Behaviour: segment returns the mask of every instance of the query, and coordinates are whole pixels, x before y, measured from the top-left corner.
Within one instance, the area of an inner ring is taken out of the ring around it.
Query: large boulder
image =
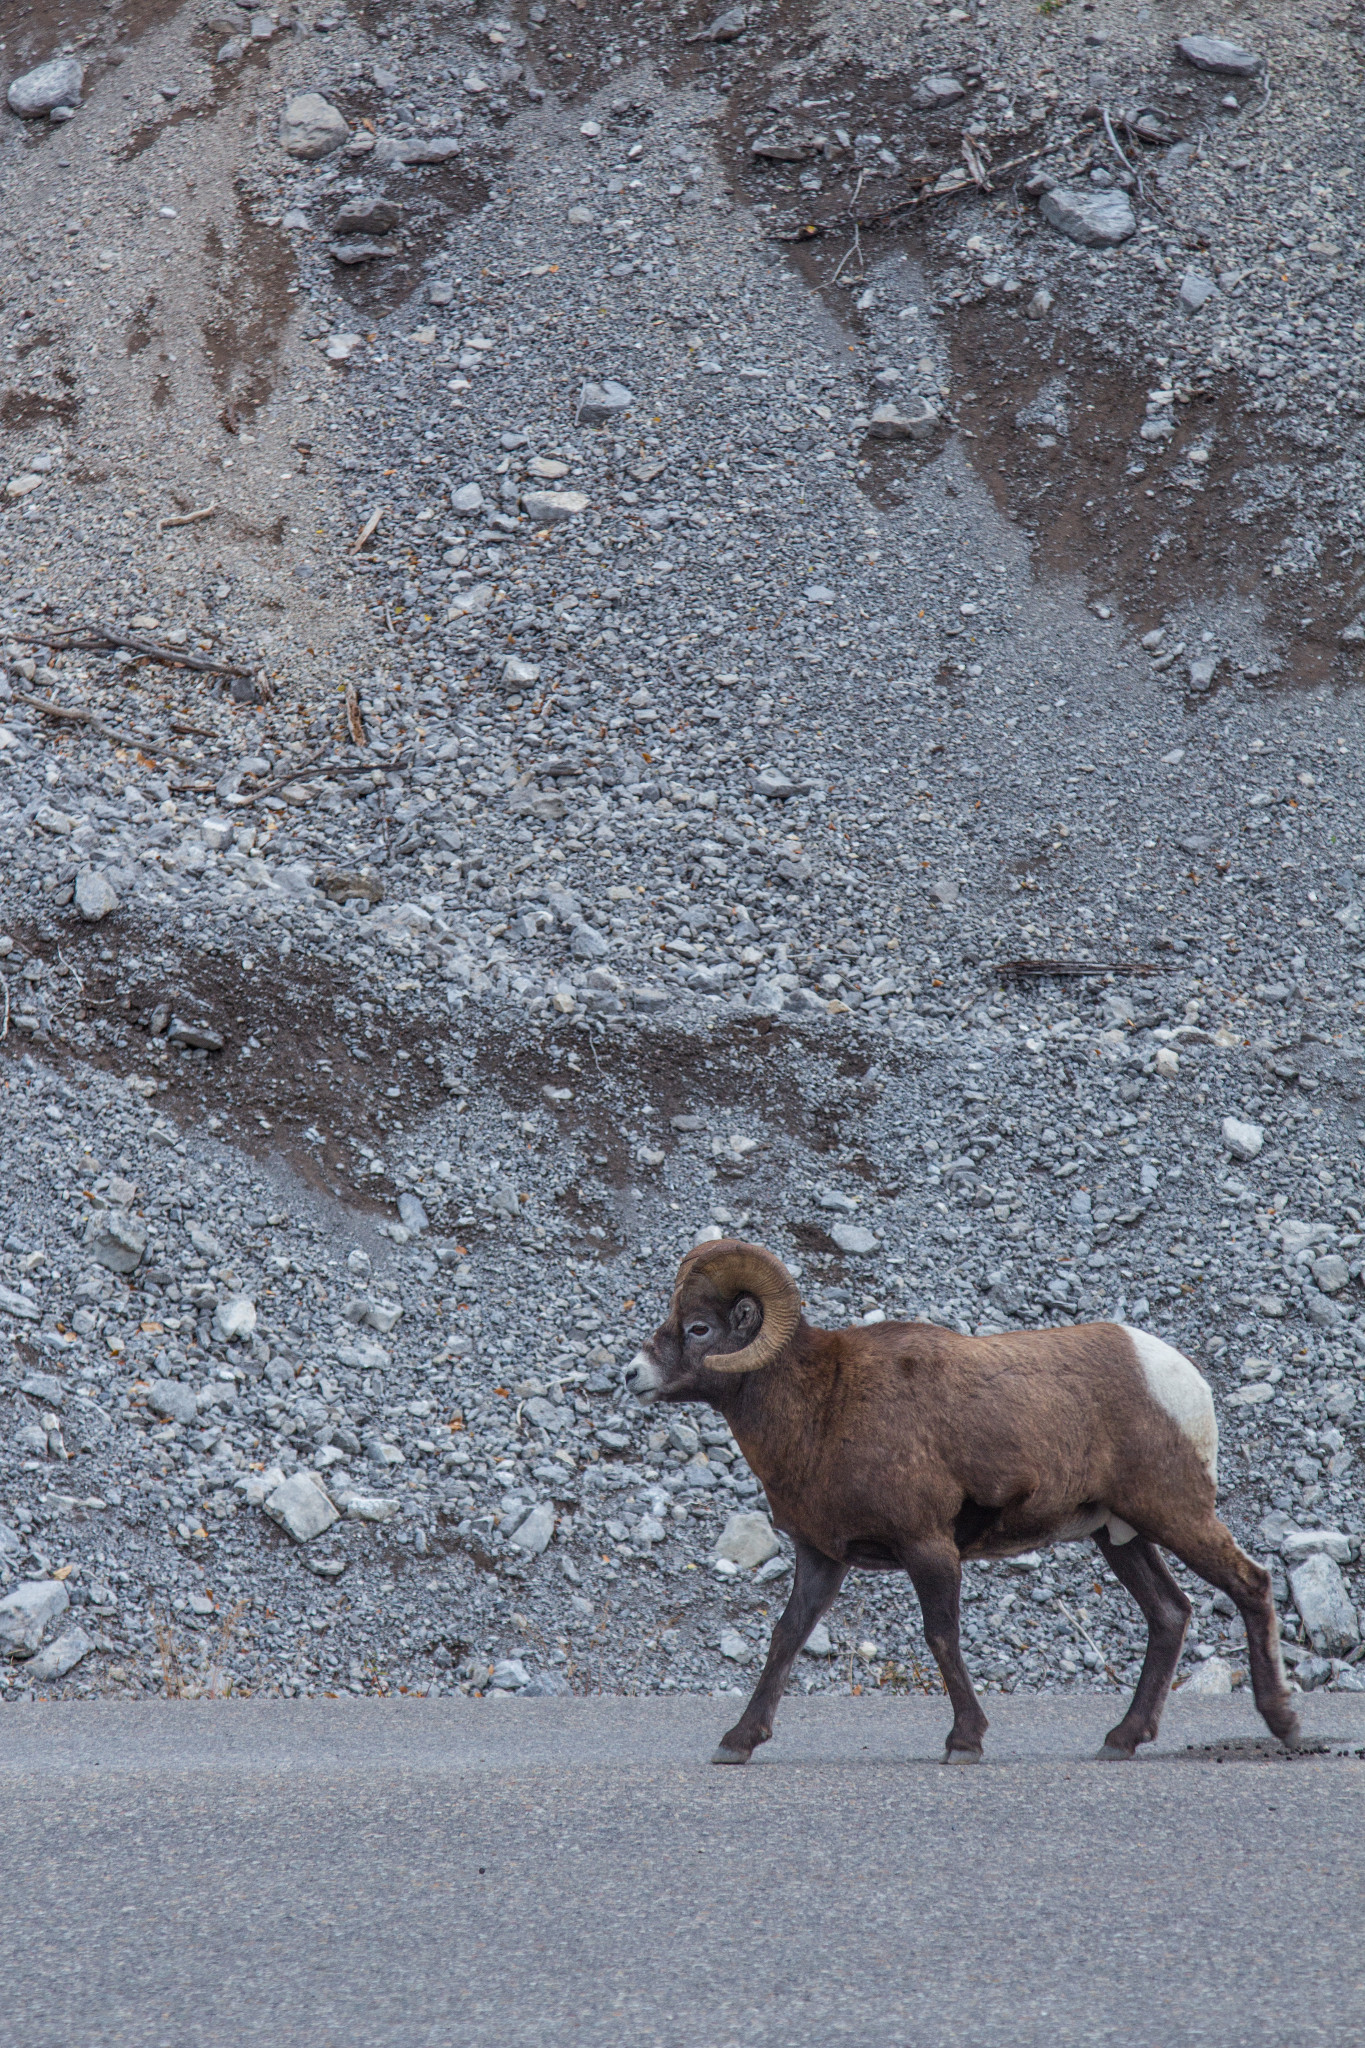
[[[305,160],[317,160],[334,152],[349,140],[350,130],[342,114],[320,94],[311,92],[297,95],[288,102],[281,119],[280,140],[286,154]]]

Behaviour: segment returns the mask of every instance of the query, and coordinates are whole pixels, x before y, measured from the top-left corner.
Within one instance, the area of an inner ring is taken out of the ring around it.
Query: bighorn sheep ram
[[[1241,1551],[1215,1513],[1217,1430],[1210,1389],[1190,1361],[1158,1338],[1114,1323],[967,1338],[933,1325],[888,1322],[829,1332],[807,1324],[795,1280],[773,1252],[736,1239],[698,1245],[681,1261],[668,1317],[625,1369],[625,1384],[641,1401],[707,1401],[723,1413],[796,1553],[795,1582],[753,1697],[714,1755],[715,1763],[741,1764],[771,1735],[775,1711],[795,1658],[852,1567],[906,1570],[918,1594],[926,1636],[955,1712],[944,1761],[979,1761],[987,1722],[962,1659],[958,1635],[961,1561],[1009,1557],[1048,1543],[1090,1537],[1148,1620],[1148,1645],[1134,1697],[1099,1754],[1123,1760],[1156,1735],[1192,1610],[1156,1548],[1159,1543],[1235,1602],[1245,1622],[1255,1703],[1273,1734],[1292,1748],[1299,1734],[1282,1667],[1269,1574]]]

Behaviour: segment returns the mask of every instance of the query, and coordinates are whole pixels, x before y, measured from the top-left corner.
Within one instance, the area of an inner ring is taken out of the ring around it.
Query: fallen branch
[[[284,789],[317,764],[330,749],[330,741],[313,755],[293,766],[284,774],[265,784],[261,788],[246,796],[238,794],[226,800],[234,807],[247,807]]]
[[[381,505],[374,510],[366,520],[351,547],[350,552],[357,554],[374,535],[380,523],[385,508]]]
[[[1155,975],[1171,970],[1156,964],[1124,961],[1078,961],[1048,958],[1020,958],[991,964],[991,973],[1021,977],[1045,977],[1050,976],[1080,978],[1110,974]]]
[[[19,634],[12,636],[24,644],[48,647],[57,650],[96,650],[110,646],[135,653],[168,666],[181,666],[206,673],[253,678],[254,671],[239,665],[153,642],[106,627],[94,627],[83,631],[53,634]]]
[[[974,174],[940,191],[935,189],[948,173],[956,171],[957,166],[948,166],[944,171],[925,177],[911,196],[879,214],[863,217],[857,224],[870,231],[894,222],[898,217],[935,197],[951,197],[976,187]],[[991,180],[997,183],[1007,173],[1068,149],[1095,132],[1095,123],[1087,123],[1066,137],[1038,149],[989,167]],[[798,236],[784,236],[777,239],[797,239]]]
[[[154,752],[187,767],[195,765],[191,758],[148,735],[127,732],[109,725],[96,713],[78,708],[65,706],[15,690],[14,699],[38,710],[53,720],[85,724],[111,744],[130,747],[144,752]]]
[[[218,508],[216,502],[204,508],[195,510],[185,514],[173,515],[158,520],[156,529],[159,535],[170,529],[184,527],[201,522],[213,516]]]

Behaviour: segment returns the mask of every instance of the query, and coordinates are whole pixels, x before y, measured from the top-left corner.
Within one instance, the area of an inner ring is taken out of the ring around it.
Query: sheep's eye
[[[708,1325],[701,1323],[695,1323],[688,1328],[688,1335],[695,1337],[704,1337],[710,1334]]]

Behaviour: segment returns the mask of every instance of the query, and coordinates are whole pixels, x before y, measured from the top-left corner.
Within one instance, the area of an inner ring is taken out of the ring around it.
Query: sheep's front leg
[[[920,1602],[926,1640],[939,1668],[954,1711],[954,1722],[947,1738],[944,1762],[980,1762],[984,1735],[989,1725],[961,1656],[959,1630],[961,1560],[954,1546],[924,1546],[907,1555],[904,1562]]]
[[[787,1606],[773,1628],[768,1656],[756,1689],[739,1722],[723,1736],[711,1760],[717,1764],[747,1764],[754,1748],[770,1738],[777,1707],[795,1659],[817,1622],[832,1605],[848,1569],[797,1540],[794,1585]]]

